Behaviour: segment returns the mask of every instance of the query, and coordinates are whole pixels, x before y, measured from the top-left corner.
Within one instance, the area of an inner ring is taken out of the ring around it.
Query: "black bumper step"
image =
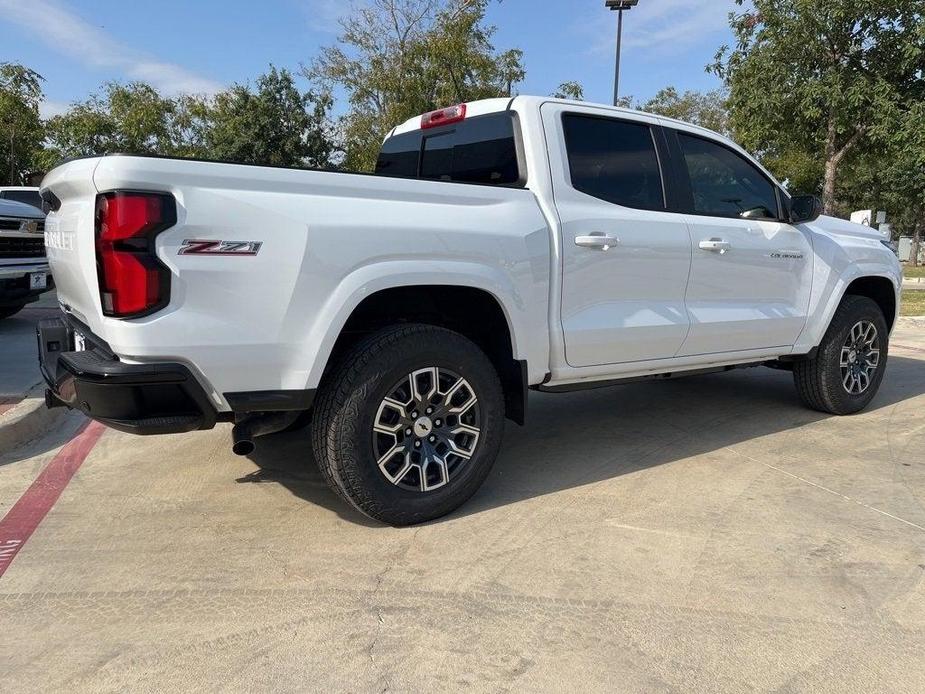
[[[38,326],[39,358],[42,372],[50,392],[49,397],[115,429],[136,434],[153,434],[176,433],[213,428],[218,414],[199,382],[184,364],[169,362],[130,364],[119,361],[97,337],[88,334],[83,325],[79,328],[89,348],[84,351],[74,351],[74,328],[62,318],[41,321]]]

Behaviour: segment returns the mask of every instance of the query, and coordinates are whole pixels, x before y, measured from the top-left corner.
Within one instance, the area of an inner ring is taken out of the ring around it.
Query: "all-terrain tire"
[[[404,324],[384,329],[364,339],[347,353],[323,380],[315,400],[311,429],[313,447],[319,468],[331,487],[352,506],[371,518],[395,526],[411,525],[440,517],[455,510],[473,495],[488,475],[500,448],[505,418],[503,393],[497,373],[487,356],[469,339],[450,330],[423,324]],[[480,431],[472,454],[441,487],[426,491],[405,488],[390,480],[379,467],[374,448],[373,428],[380,406],[396,384],[412,373],[433,367],[447,370],[465,379],[477,399]]]
[[[793,371],[795,385],[802,402],[811,409],[838,415],[855,414],[865,408],[875,396],[882,381],[887,363],[889,330],[882,312],[877,303],[867,297],[848,295],[842,300],[821,342],[814,358],[795,363]],[[852,329],[861,322],[868,322],[876,328],[880,361],[870,376],[868,386],[861,393],[851,393],[845,385],[842,367],[842,351],[849,339]]]

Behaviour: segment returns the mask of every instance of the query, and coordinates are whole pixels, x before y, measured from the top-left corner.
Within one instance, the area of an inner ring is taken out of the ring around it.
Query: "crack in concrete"
[[[895,515],[820,484],[816,483],[792,473],[738,451],[730,447],[726,447],[730,452],[752,462],[757,463],[830,494],[841,498],[846,501],[852,502],[860,506],[900,522],[921,531],[925,532],[925,527]]]

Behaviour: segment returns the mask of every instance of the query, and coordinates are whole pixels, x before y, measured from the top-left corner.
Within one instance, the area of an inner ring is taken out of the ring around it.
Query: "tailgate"
[[[58,301],[94,331],[99,331],[102,318],[96,264],[94,215],[97,190],[93,181],[93,173],[100,160],[98,157],[72,161],[53,169],[42,181],[42,192],[45,199],[53,199],[57,208],[49,211],[45,224],[45,242],[48,260],[56,284]]]

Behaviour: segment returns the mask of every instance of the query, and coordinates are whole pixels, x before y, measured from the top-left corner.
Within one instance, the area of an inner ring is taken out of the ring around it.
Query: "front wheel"
[[[866,297],[850,295],[845,297],[836,312],[814,358],[795,364],[793,372],[796,387],[803,402],[810,408],[837,415],[853,414],[865,408],[875,396],[883,379],[888,355],[888,328],[880,307],[872,300]]]
[[[409,525],[440,517],[458,508],[476,492],[490,471],[500,447],[504,420],[504,399],[497,373],[488,358],[474,343],[458,333],[428,325],[410,324],[381,330],[356,346],[323,382],[316,399],[312,427],[312,442],[321,473],[342,497],[367,516],[395,526]]]

